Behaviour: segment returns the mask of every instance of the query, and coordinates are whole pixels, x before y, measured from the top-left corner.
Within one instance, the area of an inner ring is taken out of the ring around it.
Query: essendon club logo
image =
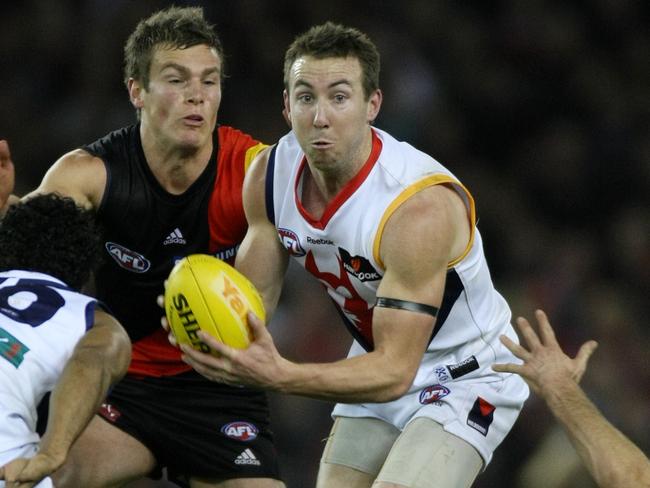
[[[283,245],[293,257],[300,257],[305,256],[306,252],[302,247],[299,240],[298,236],[292,231],[288,229],[280,228],[279,227],[278,232],[281,241]]]
[[[381,275],[377,272],[366,258],[359,256],[352,256],[344,249],[339,247],[339,254],[340,254],[344,269],[350,274],[354,276],[362,282],[371,281],[375,281],[381,279]]]
[[[487,436],[488,431],[493,419],[495,407],[481,397],[477,397],[476,401],[474,402],[473,406],[468,415],[467,424],[479,432],[484,436]]]

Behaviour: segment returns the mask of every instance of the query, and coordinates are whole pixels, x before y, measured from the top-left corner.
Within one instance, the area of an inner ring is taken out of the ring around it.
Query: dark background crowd
[[[382,52],[383,109],[375,125],[431,154],[455,173],[474,195],[494,283],[509,302],[514,315],[532,316],[534,308],[546,309],[565,349],[573,355],[581,343],[593,337],[600,344],[582,384],[603,413],[646,452],[650,450],[650,19],[650,4],[642,0],[359,1],[215,0],[174,2],[178,5],[201,5],[218,30],[226,52],[226,73],[219,123],[235,126],[271,144],[288,129],[281,115],[283,53],[293,37],[314,24],[332,20],[358,27],[369,34]],[[135,115],[122,82],[122,47],[138,20],[172,2],[147,0],[29,0],[4,4],[0,15],[0,138],[9,140],[17,169],[17,194],[34,188],[55,158],[116,128],[133,123]],[[531,396],[512,432],[476,483],[476,488],[590,487],[572,451],[539,398]],[[291,267],[281,306],[270,326],[282,353],[299,361],[325,361],[344,356],[351,340],[318,283]],[[272,415],[288,488],[313,487],[320,454],[330,423],[330,403],[272,394]]]

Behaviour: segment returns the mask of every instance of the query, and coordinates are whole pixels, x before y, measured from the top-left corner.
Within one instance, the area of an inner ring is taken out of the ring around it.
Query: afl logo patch
[[[298,237],[294,232],[288,229],[280,228],[278,232],[280,239],[283,245],[288,251],[292,256],[299,257],[305,256],[306,252],[305,251],[300,244]]]
[[[116,243],[110,242],[106,242],[105,247],[108,252],[117,263],[121,267],[129,271],[137,273],[145,273],[150,267],[150,262],[145,257],[138,253]]]
[[[419,402],[422,404],[430,404],[438,401],[449,394],[450,390],[446,387],[442,385],[438,384],[436,385],[428,386],[421,391],[419,398]]]
[[[257,436],[259,431],[257,427],[249,422],[241,421],[235,421],[225,425],[221,428],[221,432],[228,437],[241,441],[248,442],[254,440]]]

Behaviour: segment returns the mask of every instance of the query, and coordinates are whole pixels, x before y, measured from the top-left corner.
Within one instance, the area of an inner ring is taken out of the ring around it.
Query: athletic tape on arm
[[[377,297],[376,299],[375,306],[389,308],[405,310],[415,312],[424,313],[432,316],[436,318],[439,310],[437,307],[424,304],[408,301],[397,299],[382,297]]]

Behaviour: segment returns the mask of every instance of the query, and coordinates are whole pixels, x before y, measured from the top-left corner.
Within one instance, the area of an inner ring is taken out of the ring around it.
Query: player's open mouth
[[[187,124],[197,126],[202,124],[204,120],[202,116],[198,115],[189,115],[191,116],[187,116],[183,119]]]
[[[313,141],[312,144],[312,146],[318,149],[323,149],[331,147],[333,144],[332,142],[326,141]]]

